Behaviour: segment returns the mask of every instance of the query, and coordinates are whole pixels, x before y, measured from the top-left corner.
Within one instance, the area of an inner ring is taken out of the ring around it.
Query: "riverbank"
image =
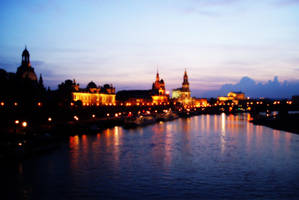
[[[287,114],[289,115],[279,116],[280,115],[274,116],[263,116],[259,115],[255,116],[253,120],[251,122],[256,125],[261,125],[269,127],[274,129],[281,130],[297,134],[299,134],[299,114]]]

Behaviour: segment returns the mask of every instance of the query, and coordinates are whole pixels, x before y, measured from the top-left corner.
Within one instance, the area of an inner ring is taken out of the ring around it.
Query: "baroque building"
[[[246,99],[245,93],[244,93],[240,91],[236,92],[230,92],[226,95],[228,96],[225,96],[217,97],[217,100],[220,102],[232,101],[234,103],[238,104],[240,100],[241,101]]]
[[[26,47],[25,48],[22,54],[22,58],[21,67],[20,65],[17,69],[16,75],[18,78],[27,79],[34,81],[37,81],[37,77],[34,71],[34,69],[31,65],[30,60],[30,56],[29,52]]]
[[[163,103],[168,103],[169,101],[169,95],[166,93],[164,80],[160,78],[159,73],[157,72],[155,81],[152,85],[152,89],[148,90],[125,90],[117,92],[116,99],[118,100],[120,104],[129,105],[160,105]]]
[[[180,88],[174,89],[172,92],[172,98],[176,101],[184,105],[190,105],[192,104],[191,91],[190,92],[188,77],[186,69],[184,73],[182,87]]]
[[[72,94],[74,102],[81,101],[83,106],[108,106],[116,105],[115,96],[115,88],[111,85],[113,84],[106,84],[102,86],[97,87],[95,83],[91,82],[88,84],[86,89],[83,89],[79,88],[79,84],[77,84],[74,80],[73,90]]]
[[[156,79],[152,86],[152,103],[155,104],[159,104],[168,102],[169,98],[168,94],[166,94],[165,88],[165,84],[163,79],[160,79],[159,74],[159,72],[157,72],[156,77]]]

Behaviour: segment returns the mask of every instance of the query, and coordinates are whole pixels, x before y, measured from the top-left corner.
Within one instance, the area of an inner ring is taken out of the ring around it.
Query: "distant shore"
[[[297,134],[299,134],[299,114],[287,114],[289,115],[279,116],[274,116],[270,117],[264,116],[259,115],[254,117],[254,118],[251,122],[256,125],[261,125],[269,127],[274,129],[279,130],[285,131]]]

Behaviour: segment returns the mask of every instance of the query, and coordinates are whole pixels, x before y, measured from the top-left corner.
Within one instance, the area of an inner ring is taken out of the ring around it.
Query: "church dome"
[[[92,81],[88,83],[87,87],[88,89],[93,88],[97,88],[96,84]]]

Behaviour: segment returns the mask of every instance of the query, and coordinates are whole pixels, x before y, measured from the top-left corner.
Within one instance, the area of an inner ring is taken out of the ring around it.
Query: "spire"
[[[188,90],[189,90],[189,86],[188,77],[186,69],[185,70],[183,80],[183,85],[182,83],[183,89]]]
[[[39,81],[39,85],[42,87],[44,87],[43,82],[42,74],[40,74]]]
[[[184,84],[185,82],[188,83],[188,77],[187,72],[185,67],[184,78]]]
[[[160,80],[159,75],[158,66],[157,68],[156,81],[159,81]]]

